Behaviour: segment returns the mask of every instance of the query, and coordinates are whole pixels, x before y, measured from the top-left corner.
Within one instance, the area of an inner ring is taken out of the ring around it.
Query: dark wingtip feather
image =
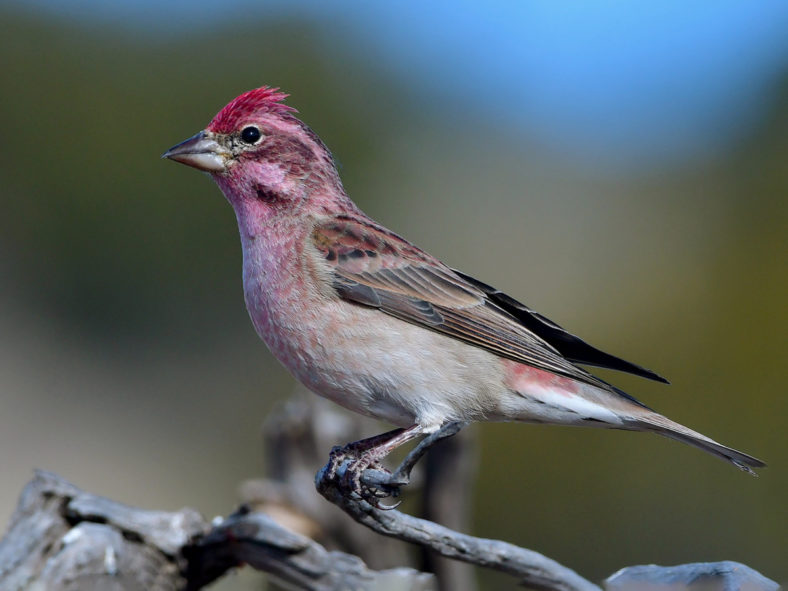
[[[459,271],[453,270],[462,278],[484,292],[489,301],[516,319],[525,327],[550,345],[568,360],[574,363],[621,371],[666,384],[670,383],[667,379],[653,371],[600,350],[567,331],[559,325],[506,294],[482,282]]]
[[[574,342],[571,346],[573,350],[563,351],[557,347],[570,361],[577,363],[610,369],[624,372],[665,384],[671,384],[668,380],[662,376],[651,370],[604,352],[588,344],[576,337],[573,337],[583,345]],[[578,356],[576,352],[572,352],[576,347],[582,355]]]

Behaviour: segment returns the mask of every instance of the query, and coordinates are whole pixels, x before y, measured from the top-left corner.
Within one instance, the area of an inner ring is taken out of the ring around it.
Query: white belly
[[[259,327],[255,321],[258,332],[277,358],[309,389],[355,412],[382,419],[398,426],[422,425],[427,430],[435,429],[448,420],[481,420],[495,416],[501,395],[509,394],[504,386],[500,360],[488,352],[390,316],[380,311],[337,300],[323,300],[316,310],[314,306],[305,307],[310,311],[298,317],[298,322],[288,323],[273,310]]]

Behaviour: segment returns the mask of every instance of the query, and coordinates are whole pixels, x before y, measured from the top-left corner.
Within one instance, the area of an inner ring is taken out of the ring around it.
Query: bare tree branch
[[[600,591],[599,587],[568,568],[536,552],[524,549],[501,541],[479,538],[460,533],[432,522],[410,516],[395,510],[379,510],[345,488],[342,476],[349,463],[347,459],[333,477],[329,477],[329,471],[324,468],[316,475],[316,484],[319,492],[327,499],[341,508],[357,521],[382,534],[424,546],[444,556],[501,571],[519,578],[521,583],[534,588],[561,591]],[[384,490],[390,487],[388,474],[377,470],[366,470],[363,477],[364,484]]]
[[[0,542],[0,588],[4,591],[153,591],[198,590],[236,566],[247,563],[296,588],[318,591],[341,589],[386,589],[422,591],[435,588],[434,576],[405,568],[376,571],[368,569],[359,557],[339,552],[330,552],[310,539],[285,529],[263,514],[240,511],[211,527],[194,510],[186,509],[172,513],[137,509],[83,491],[56,475],[40,471],[25,488],[6,535]]]
[[[192,508],[169,512],[138,509],[83,491],[53,473],[39,471],[25,488],[4,538],[0,540],[0,591],[197,591],[244,563],[267,573],[290,588],[323,591],[350,589],[361,591],[435,591],[439,585],[444,589],[463,589],[463,574],[451,566],[438,568],[442,581],[431,574],[398,565],[406,564],[400,541],[413,543],[444,557],[509,573],[529,587],[562,591],[602,591],[596,585],[541,554],[499,541],[472,537],[436,523],[397,512],[378,509],[348,489],[352,484],[344,476],[353,458],[345,459],[332,478],[324,467],[314,479],[322,495],[368,529],[361,527],[308,492],[309,473],[319,453],[340,437],[341,420],[328,420],[319,407],[288,406],[269,429],[268,447],[278,453],[269,457],[271,479],[256,482],[250,503],[228,517],[209,524]],[[700,591],[712,580],[722,588],[776,591],[778,585],[742,564],[725,562],[668,567],[646,566],[624,568],[604,582],[609,591],[658,586]],[[424,478],[427,515],[463,528],[464,504],[468,502],[467,444],[446,438],[430,451],[434,462],[441,464]],[[416,460],[442,435],[437,433],[418,444],[393,474],[368,468],[362,475],[362,483],[370,493],[396,494]],[[331,551],[310,538],[316,536],[338,545],[355,545],[364,556],[383,561],[395,556],[397,568],[374,570],[354,552]],[[274,509],[309,536],[281,525],[256,508]],[[454,433],[462,426],[458,424],[443,435]],[[383,543],[376,533],[393,538]]]
[[[189,509],[171,513],[138,510],[82,491],[54,474],[40,471],[24,489],[8,530],[0,543],[0,579],[3,591],[32,590],[134,590],[169,591],[183,588],[185,582],[181,574],[182,564],[178,556],[181,547],[193,537],[206,531],[206,525],[197,513]]]
[[[424,591],[436,589],[433,575],[406,568],[397,568],[380,571],[369,570],[359,557],[341,552],[330,552],[309,538],[285,529],[263,514],[241,511],[228,517],[183,552],[189,563],[187,591],[200,589],[223,574],[231,568],[245,563],[299,589],[319,591],[331,591],[339,589],[382,589]]]
[[[624,568],[605,579],[605,591],[707,591],[711,590],[730,591],[779,591],[781,588],[779,584],[744,564],[732,561],[721,561],[708,563],[695,563],[666,567],[654,565],[641,565]]]
[[[369,569],[359,557],[340,552],[331,552],[305,536],[287,530],[263,514],[242,510],[210,526],[192,509],[169,512],[140,510],[85,492],[53,474],[39,471],[25,488],[6,535],[0,542],[0,590],[12,591],[196,591],[243,563],[268,573],[291,588],[326,591],[338,589],[404,591],[435,591],[434,576],[405,568],[377,571]],[[556,590],[600,591],[598,587],[542,555],[498,541],[469,537],[438,525],[395,512],[377,510],[364,501],[350,499],[329,482],[320,482],[325,494],[362,523],[383,534],[424,545],[444,555],[513,574],[528,586]],[[778,584],[737,562],[687,564],[676,567],[641,566],[622,569],[604,583],[609,591],[651,588],[677,588],[701,591],[711,584],[727,589],[778,590]],[[364,480],[386,484],[389,474],[369,470]]]

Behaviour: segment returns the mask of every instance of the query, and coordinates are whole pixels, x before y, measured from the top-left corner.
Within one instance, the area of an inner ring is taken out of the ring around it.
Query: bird
[[[505,293],[447,265],[363,213],[345,192],[332,154],[316,133],[296,116],[297,110],[283,102],[289,96],[275,87],[264,86],[241,94],[222,108],[203,131],[169,149],[161,156],[210,174],[236,213],[243,255],[243,283],[245,302],[255,330],[276,358],[309,390],[355,412],[385,421],[397,427],[394,431],[349,444],[342,449],[355,455],[354,474],[356,493],[361,470],[378,464],[393,449],[416,438],[435,435],[454,426],[480,421],[495,421],[584,426],[652,432],[699,448],[751,474],[765,463],[665,417],[581,366],[608,368],[664,383],[668,381],[653,371],[601,351]]]

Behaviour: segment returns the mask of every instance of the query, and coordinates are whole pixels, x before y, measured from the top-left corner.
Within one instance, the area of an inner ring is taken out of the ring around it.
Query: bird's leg
[[[423,428],[416,424],[406,429],[398,429],[332,449],[329,462],[324,470],[325,478],[334,479],[344,464],[344,469],[340,476],[340,482],[343,488],[348,489],[379,509],[391,509],[396,506],[382,506],[379,499],[391,496],[398,496],[400,487],[409,483],[411,471],[415,465],[432,446],[443,439],[454,435],[469,423],[457,421],[443,424],[440,428],[423,439],[406,457],[394,472],[386,477],[379,474],[373,477],[367,476],[368,483],[362,482],[363,473],[370,468],[386,471],[379,462],[396,448],[421,434]]]
[[[355,493],[375,506],[379,506],[379,497],[391,496],[389,492],[381,490],[374,484],[366,484],[362,485],[361,478],[365,470],[372,468],[378,470],[378,474],[383,473],[383,481],[390,473],[380,465],[380,460],[397,447],[421,434],[423,428],[419,425],[414,425],[406,429],[401,428],[379,435],[347,444],[341,447],[337,446],[331,450],[329,462],[317,475],[317,485],[319,490],[331,481],[340,488]]]
[[[452,436],[468,425],[468,421],[456,421],[443,424],[440,428],[423,439],[405,458],[393,473],[389,477],[387,484],[397,491],[392,494],[398,494],[399,487],[406,485],[410,482],[410,475],[413,468],[416,464],[431,447],[441,440]]]
[[[326,466],[328,478],[334,478],[338,469],[342,464],[345,459],[351,458],[355,459],[365,452],[376,447],[380,446],[402,434],[407,429],[399,428],[388,432],[353,442],[348,443],[343,446],[335,446],[331,450],[327,467]]]
[[[396,448],[421,434],[423,428],[417,424],[405,429],[398,429],[357,443],[365,443],[366,448],[346,469],[342,477],[343,484],[348,488],[375,506],[379,506],[378,499],[381,495],[376,487],[362,486],[361,477],[365,470],[371,467],[380,467],[379,462]],[[368,444],[371,440],[375,440],[375,444]],[[389,496],[389,492],[385,492],[382,496]]]

